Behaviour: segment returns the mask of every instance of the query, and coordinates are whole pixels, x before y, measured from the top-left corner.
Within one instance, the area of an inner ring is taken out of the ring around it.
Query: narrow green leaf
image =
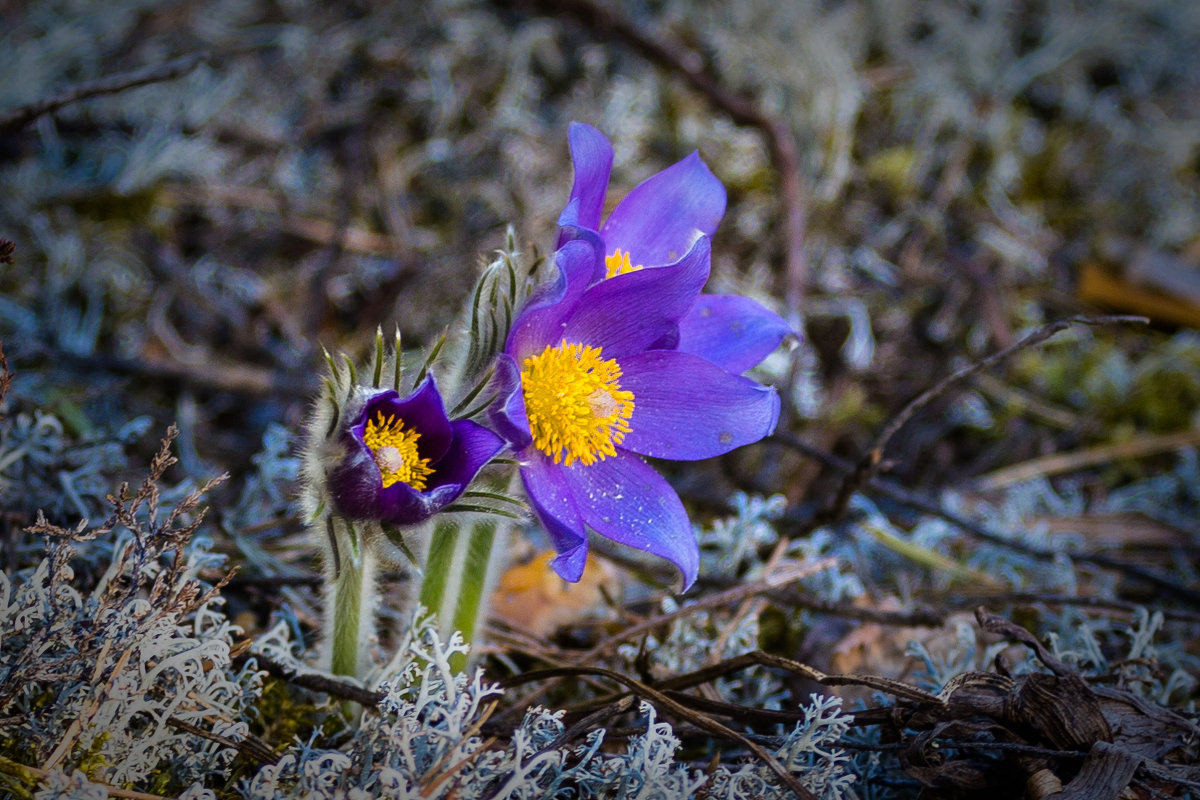
[[[381,523],[381,527],[391,543],[396,546],[409,561],[412,566],[419,572],[423,571],[417,558],[406,542],[402,530],[395,526],[385,523]]]
[[[401,332],[398,325],[395,330],[395,337],[393,355],[394,362],[393,363],[393,388],[399,393],[401,382],[403,357]]]
[[[353,523],[342,522],[340,526],[335,518],[330,518],[331,545],[339,557],[339,568],[332,587],[332,606],[329,613],[330,639],[332,648],[331,670],[334,674],[358,677],[361,658],[360,646],[364,643],[372,628],[371,614],[374,607],[371,596],[375,589],[366,575],[374,570],[371,561],[374,557],[370,548],[362,548],[358,533]]]
[[[493,365],[488,371],[462,400],[452,409],[451,414],[452,417],[458,414],[461,410],[472,402],[487,385],[490,381],[494,374],[495,368]]]
[[[486,499],[490,499],[511,504],[523,509],[527,509],[527,506],[523,500],[502,493],[479,490],[468,490],[461,496],[466,497]]]
[[[384,358],[384,345],[382,331],[381,327],[377,327],[376,342],[376,348],[374,364],[374,372],[372,384],[374,388],[381,388],[382,374]]]
[[[426,376],[445,344],[448,336],[448,331],[443,331],[439,338],[427,356],[425,361],[417,375],[414,381],[414,387],[419,386]]]
[[[327,395],[327,399],[332,409],[331,420],[330,424],[325,434],[326,439],[331,438],[340,423],[341,411],[341,407],[338,402],[337,395],[333,380],[328,377],[323,377],[323,381]]]
[[[505,261],[506,270],[509,280],[509,287],[508,296],[513,299],[516,299],[517,285],[517,269],[513,260],[506,256]]]
[[[322,346],[322,352],[328,368],[330,378],[336,385],[340,387],[341,382],[341,370],[328,350]]]
[[[463,571],[467,579],[462,581],[449,630],[460,631],[467,642],[473,642],[475,633],[484,603],[483,593],[488,587],[487,575],[493,545],[496,535],[496,522],[484,519],[471,526]],[[465,662],[453,666],[463,668]]]
[[[517,514],[503,509],[482,505],[460,503],[456,503],[448,506],[443,509],[444,512],[478,513],[485,514],[496,515],[516,520],[522,520],[526,517],[521,514]]]
[[[459,575],[455,570],[454,559],[455,547],[460,529],[460,522],[448,520],[437,523],[431,538],[424,568],[424,575],[419,594],[419,603],[431,612],[438,615],[442,620],[442,610],[448,583],[452,577],[458,579]]]
[[[462,419],[470,419],[485,410],[494,403],[498,396],[494,394],[489,394],[485,400],[461,416]]]

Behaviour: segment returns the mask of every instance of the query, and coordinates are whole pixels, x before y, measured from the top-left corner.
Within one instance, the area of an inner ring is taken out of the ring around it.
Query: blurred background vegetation
[[[294,425],[312,387],[318,344],[361,352],[377,325],[400,324],[412,344],[426,343],[451,320],[480,263],[513,223],[523,244],[547,249],[571,178],[564,129],[574,118],[596,124],[616,142],[614,185],[626,187],[697,148],[730,190],[730,207],[716,241],[714,285],[750,291],[804,321],[807,336],[791,422],[831,447],[862,445],[883,419],[953,366],[1011,343],[1027,328],[1089,307],[1078,291],[1085,270],[1170,288],[1164,270],[1179,274],[1174,299],[1196,300],[1199,14],[1190,4],[886,3],[627,3],[621,10],[641,33],[666,41],[786,128],[795,143],[805,194],[804,274],[787,275],[780,177],[761,129],[733,123],[705,94],[613,33],[570,11],[518,4],[231,2],[8,3],[0,109],[53,97],[86,81],[203,54],[169,80],[79,102],[2,132],[3,226],[18,250],[3,275],[0,323],[22,396],[56,413],[83,435],[141,413],[184,423],[185,466],[246,467],[268,421]],[[1031,353],[957,403],[958,411],[912,427],[902,468],[930,479],[962,478],[1068,445],[1188,428],[1200,395],[1192,338],[1170,318],[1159,331],[1103,332]],[[809,490],[803,474],[785,488],[797,500]]]
[[[305,0],[54,0],[6,3],[0,14],[0,236],[16,245],[0,273],[0,340],[14,377],[3,406],[4,448],[0,453],[0,554],[13,570],[36,563],[42,545],[22,531],[41,509],[63,526],[106,516],[105,493],[153,454],[168,423],[179,424],[176,496],[222,471],[233,477],[211,495],[213,546],[253,576],[281,582],[230,584],[230,613],[252,633],[284,604],[311,624],[313,554],[291,505],[293,436],[318,383],[321,346],[362,356],[378,327],[400,326],[408,346],[428,345],[454,320],[483,260],[503,244],[509,224],[526,252],[550,250],[572,176],[565,132],[572,119],[595,124],[615,143],[614,187],[625,189],[697,148],[729,191],[729,208],[714,241],[713,290],[746,292],[789,317],[805,336],[759,371],[785,396],[781,435],[801,438],[809,453],[777,440],[670,473],[701,521],[737,511],[736,492],[784,496],[776,524],[781,533],[811,532],[844,478],[811,451],[857,461],[905,404],[955,370],[1012,344],[1038,326],[1084,312],[1144,313],[1152,324],[1074,328],[954,387],[900,430],[884,454],[888,478],[1040,544],[1135,564],[1163,578],[1150,584],[1094,563],[1080,572],[1035,559],[999,567],[969,538],[865,494],[848,508],[859,528],[819,528],[813,554],[834,554],[821,535],[846,544],[846,581],[808,586],[830,602],[866,596],[936,604],[960,578],[946,564],[995,573],[1010,590],[1097,591],[1158,607],[1179,602],[1195,611],[1200,550],[1196,453],[1200,426],[1200,4],[1170,0],[1075,2],[969,0],[625,0],[602,7],[532,0],[322,3]],[[22,117],[23,108],[107,78],[150,72],[147,83]],[[810,618],[779,622],[777,647],[819,652]],[[1192,628],[1169,629],[1176,665],[1192,670],[1198,655]],[[917,541],[916,557],[879,531]],[[751,569],[726,557],[730,581]],[[754,114],[730,113],[730,96]],[[1174,699],[1193,702],[1195,684]]]

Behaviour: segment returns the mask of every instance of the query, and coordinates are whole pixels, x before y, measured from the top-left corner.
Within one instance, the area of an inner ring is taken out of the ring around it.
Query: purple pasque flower
[[[618,542],[670,560],[680,569],[685,589],[696,579],[699,557],[697,545],[681,501],[668,483],[643,461],[642,456],[678,460],[696,460],[716,456],[771,433],[780,411],[776,392],[690,352],[655,348],[664,338],[675,335],[708,277],[710,256],[708,236],[699,236],[670,269],[633,271],[612,280],[593,281],[596,264],[604,259],[592,236],[565,243],[554,256],[559,278],[531,297],[516,319],[498,361],[499,397],[490,414],[493,425],[516,452],[530,505],[551,536],[558,553],[552,565],[565,580],[578,581],[587,556],[587,529]]]
[[[471,420],[449,420],[432,375],[428,377],[405,399],[394,390],[371,390],[340,436],[345,455],[328,477],[333,503],[339,513],[351,519],[380,521],[396,525],[411,525],[425,520],[459,498],[479,470],[505,445],[501,437]]]
[[[601,249],[605,257],[594,266],[593,283],[650,267],[672,267],[703,237],[713,235],[726,208],[726,191],[696,152],[647,179],[628,193],[601,224],[601,218],[614,155],[608,139],[597,129],[582,123],[571,123],[569,141],[575,176],[568,204],[560,217],[560,246],[575,239],[588,239]],[[733,373],[741,373],[758,364],[793,331],[781,317],[751,299],[735,295],[702,295],[680,319],[677,329],[668,332],[656,346],[693,353]]]

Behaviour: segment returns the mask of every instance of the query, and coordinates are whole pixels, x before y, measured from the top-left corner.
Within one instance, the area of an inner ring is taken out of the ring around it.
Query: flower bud
[[[371,385],[358,384],[356,371],[348,360],[340,364],[330,359],[331,376],[319,404],[311,416],[304,456],[305,498],[310,522],[328,511],[348,520],[407,526],[421,523],[459,498],[480,469],[505,445],[501,437],[469,419],[450,420],[433,376],[427,373],[411,394],[401,398],[395,352],[384,353],[380,337]],[[384,372],[394,374],[393,389],[380,386]]]

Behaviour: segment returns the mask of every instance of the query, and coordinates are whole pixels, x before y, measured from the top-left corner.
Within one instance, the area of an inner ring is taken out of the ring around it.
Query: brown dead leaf
[[[510,567],[501,577],[492,598],[492,615],[513,628],[541,638],[548,638],[559,628],[577,621],[602,614],[605,608],[601,586],[612,587],[616,580],[615,570],[607,563],[589,555],[581,580],[573,584],[561,579],[550,566],[555,551],[545,551],[526,563]]]

